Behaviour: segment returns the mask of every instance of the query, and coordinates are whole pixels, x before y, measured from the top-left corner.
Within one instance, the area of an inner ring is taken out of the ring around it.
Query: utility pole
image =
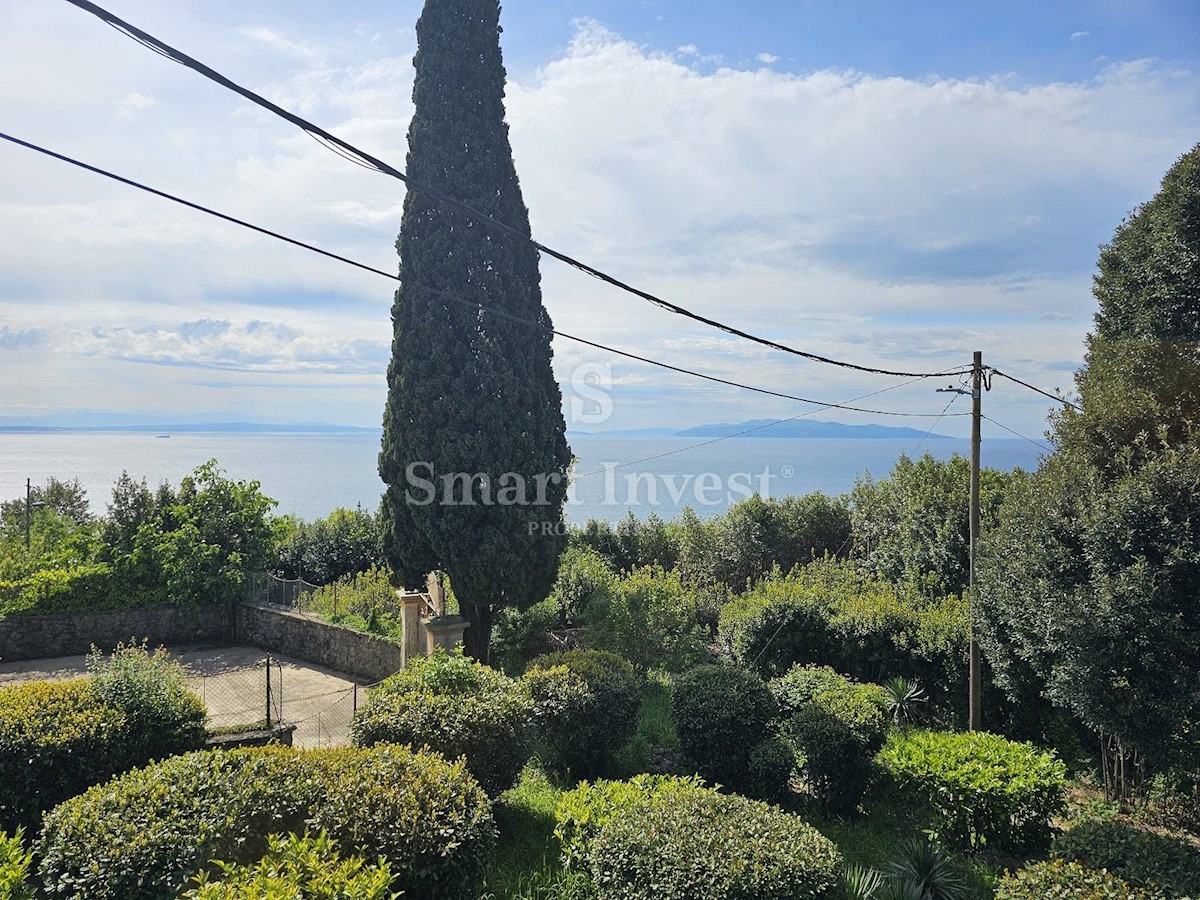
[[[36,508],[42,508],[48,505],[43,501],[33,502],[31,498],[32,493],[31,484],[31,479],[27,478],[25,508],[25,544],[27,551],[30,547],[31,543],[31,526],[32,510]]]
[[[975,633],[975,615],[978,601],[977,578],[977,542],[979,537],[981,512],[980,496],[981,440],[981,404],[983,380],[982,351],[974,351],[972,372],[972,418],[970,492],[969,585],[969,605],[970,627],[969,650],[969,727],[971,731],[981,730],[982,682],[980,652]]]
[[[974,351],[971,375],[972,419],[971,446],[971,462],[969,496],[969,729],[975,732],[982,729],[982,683],[980,650],[976,641],[974,623],[978,599],[976,581],[977,543],[980,532],[981,507],[980,496],[982,393],[984,386],[984,373],[981,351]],[[952,386],[937,392],[945,393],[968,394],[965,390]]]

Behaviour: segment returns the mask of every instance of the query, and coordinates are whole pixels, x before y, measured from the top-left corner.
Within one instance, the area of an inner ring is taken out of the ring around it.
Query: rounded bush
[[[474,898],[495,837],[489,802],[462,762],[449,762],[435,754],[389,745],[371,748],[302,752],[277,747],[191,753],[134,770],[60,805],[46,816],[39,845],[40,875],[49,895],[76,900],[155,900],[177,896],[195,875],[216,860],[247,865],[265,856],[270,834],[301,833],[312,827],[325,829],[342,855],[386,856],[396,880],[392,887],[430,898]]]
[[[855,683],[828,668],[795,666],[784,676],[771,682],[770,687],[784,714],[783,733],[801,766],[810,791],[827,811],[846,814],[856,809],[869,784],[874,757],[884,745],[888,729],[885,692],[879,686]]]
[[[512,786],[531,752],[532,705],[518,683],[500,673],[459,654],[440,653],[411,661],[406,668],[374,688],[356,714],[350,730],[353,744],[364,747],[382,743],[409,744],[430,749],[450,759],[465,758],[468,768],[491,797]]]
[[[32,682],[0,688],[0,828],[36,827],[42,814],[60,802],[116,774],[159,757],[204,746],[206,710],[198,697],[188,691],[176,663],[133,649],[116,670],[103,669],[103,675],[62,682]]]
[[[708,900],[839,900],[842,896],[842,860],[835,845],[805,822],[768,804],[706,789],[694,789],[653,797],[610,819],[593,838],[587,853],[588,868],[602,900],[692,900],[701,896]]]
[[[995,900],[1156,900],[1159,895],[1147,894],[1109,872],[1085,868],[1077,863],[1052,860],[1032,865],[1005,876],[997,887]]]
[[[1187,898],[1200,897],[1200,850],[1184,840],[1141,830],[1119,822],[1083,822],[1056,836],[1052,845],[1052,856],[1057,859],[1078,863],[1090,869],[1104,869],[1140,888],[1157,889],[1169,898]]]
[[[747,670],[711,665],[698,667],[677,679],[672,690],[672,713],[682,750],[705,779],[738,792],[768,797],[781,789],[779,785],[762,785],[751,771],[751,761],[762,742],[776,739],[771,729],[778,707],[766,685],[760,678]],[[763,771],[760,765],[754,772]]]
[[[1050,837],[1050,820],[1063,806],[1066,769],[1054,753],[985,733],[911,732],[894,734],[878,757],[903,799],[943,843],[956,848],[973,851],[985,846],[993,850],[1014,850],[1046,846]]]
[[[540,737],[550,763],[569,772],[576,778],[589,778],[611,769],[613,755],[628,742],[636,730],[641,696],[641,682],[632,666],[617,654],[590,650],[577,650],[538,657],[532,662],[524,680],[533,702]]]

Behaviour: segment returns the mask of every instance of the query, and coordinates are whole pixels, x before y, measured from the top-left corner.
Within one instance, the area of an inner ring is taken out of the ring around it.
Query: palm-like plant
[[[845,875],[845,892],[847,900],[882,900],[880,892],[885,886],[884,876],[877,870],[858,865],[852,865],[847,868]]]
[[[953,855],[935,841],[922,837],[902,841],[897,848],[897,857],[887,868],[896,892],[893,896],[886,896],[888,900],[967,900],[970,896],[969,886]]]
[[[924,705],[928,703],[928,696],[918,681],[898,676],[886,681],[883,686],[887,696],[889,709],[894,724],[899,727],[915,723],[924,715]]]

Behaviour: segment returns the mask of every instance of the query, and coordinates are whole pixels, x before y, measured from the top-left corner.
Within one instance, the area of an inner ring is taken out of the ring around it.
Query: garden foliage
[[[757,675],[744,669],[714,665],[696,667],[677,679],[672,689],[672,713],[682,750],[701,776],[710,782],[750,796],[774,799],[785,790],[792,767],[792,756],[781,746],[773,728],[779,705],[765,684]]]
[[[1091,869],[1104,869],[1138,887],[1159,892],[1169,898],[1200,898],[1200,850],[1183,840],[1142,830],[1117,822],[1083,822],[1056,836],[1052,845],[1052,856],[1057,859],[1078,863]]]
[[[268,854],[255,864],[238,864],[219,861],[214,864],[221,874],[215,881],[202,871],[197,878],[197,886],[183,895],[183,900],[320,900],[394,900],[402,895],[391,890],[393,877],[388,863],[384,860],[370,865],[358,856],[343,859],[326,833],[313,836],[287,835],[270,836]]]
[[[802,820],[765,803],[702,788],[656,795],[609,819],[591,841],[585,858],[600,898],[628,900],[691,900],[701,895],[707,900],[840,900],[842,893],[842,860],[835,845]]]
[[[535,659],[524,680],[533,702],[542,751],[550,763],[578,778],[589,778],[604,774],[611,768],[613,755],[632,737],[636,727],[641,698],[641,680],[629,663],[617,655],[600,651],[581,650],[546,655]]]
[[[43,812],[92,785],[155,758],[204,746],[206,710],[200,700],[187,689],[181,669],[164,654],[148,654],[143,647],[121,647],[110,658],[94,653],[88,658],[94,677],[62,682],[36,682],[0,687],[0,827],[35,826]]]
[[[1051,860],[1033,864],[1005,876],[997,887],[995,900],[1162,900],[1161,895],[1144,892],[1118,877],[1106,871],[1086,868],[1077,863]]]
[[[23,840],[24,832],[20,828],[11,836],[0,830],[0,900],[33,900],[34,894],[29,880],[33,859],[32,854],[25,849]]]
[[[356,713],[351,728],[351,741],[360,748],[382,743],[408,744],[433,750],[452,760],[464,756],[469,769],[488,793],[494,797],[513,784],[531,752],[532,704],[518,682],[459,653],[440,653],[410,661],[406,668],[374,688]]]
[[[251,865],[269,852],[268,835],[324,830],[341,856],[386,857],[395,878],[393,887],[420,897],[474,900],[494,841],[494,826],[487,798],[461,762],[449,762],[435,754],[387,745],[373,748],[299,752],[283,748],[206,751],[177,756],[128,773],[63,803],[47,815],[38,848],[41,880],[50,894],[72,900],[158,900],[176,895],[214,860]]]
[[[770,682],[770,688],[779,703],[782,719],[781,732],[793,751],[811,792],[826,810],[840,814],[853,813],[869,785],[874,757],[884,745],[888,730],[886,694],[880,686],[856,683],[827,668],[796,666],[785,675]]]
[[[1052,751],[1039,750],[1029,744],[1013,742],[986,732],[960,733],[914,731],[893,733],[879,757],[898,793],[897,799],[909,809],[914,820],[931,829],[941,842],[952,848],[974,851],[983,848],[1000,852],[1045,846],[1050,840],[1050,818],[1061,810],[1064,801],[1065,767]]]

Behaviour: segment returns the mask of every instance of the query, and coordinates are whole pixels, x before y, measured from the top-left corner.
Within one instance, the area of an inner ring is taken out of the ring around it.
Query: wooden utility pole
[[[976,732],[982,728],[981,707],[982,684],[980,651],[975,634],[975,615],[978,601],[977,582],[977,543],[980,531],[981,412],[981,403],[983,380],[982,351],[975,351],[972,370],[972,417],[969,528],[969,609],[970,625],[969,648],[969,729]]]

